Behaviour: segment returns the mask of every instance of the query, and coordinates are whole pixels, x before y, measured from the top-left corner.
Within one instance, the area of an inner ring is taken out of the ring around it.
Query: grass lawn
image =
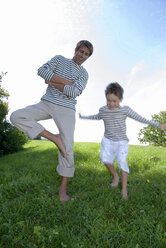
[[[126,201],[121,198],[121,183],[117,189],[112,189],[109,185],[111,182],[111,177],[104,166],[102,166],[99,158],[100,144],[96,143],[75,143],[75,166],[76,168],[75,177],[69,181],[68,193],[76,199],[65,203],[59,203],[58,192],[58,188],[60,184],[60,178],[56,172],[56,168],[58,161],[58,149],[50,142],[45,140],[37,141],[38,140],[27,143],[23,151],[9,155],[0,158],[0,248],[63,248],[65,247],[74,248],[166,248],[166,148],[159,147],[139,146],[130,146],[129,151],[128,162],[130,170],[130,174],[128,178],[128,187],[129,199]]]

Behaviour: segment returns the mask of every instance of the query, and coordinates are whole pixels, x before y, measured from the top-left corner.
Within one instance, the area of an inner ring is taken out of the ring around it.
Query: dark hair
[[[116,95],[121,101],[123,99],[123,95],[124,91],[122,87],[121,87],[119,83],[115,82],[112,82],[106,87],[105,94],[107,97],[107,94],[112,94]]]
[[[82,40],[78,42],[76,46],[75,51],[78,51],[82,46],[86,46],[89,50],[90,52],[89,57],[92,55],[93,51],[93,46],[89,41],[85,40]]]

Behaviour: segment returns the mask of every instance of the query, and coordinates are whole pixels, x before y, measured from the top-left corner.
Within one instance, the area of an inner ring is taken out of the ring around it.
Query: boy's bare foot
[[[64,147],[61,137],[61,136],[62,135],[58,134],[53,136],[55,136],[55,141],[54,141],[58,148],[62,154],[62,156],[66,158],[67,154],[66,153],[65,145]]]
[[[127,190],[122,190],[122,198],[126,200],[128,199],[128,197]]]
[[[69,195],[64,195],[59,193],[60,200],[61,202],[65,202],[70,200],[74,200],[75,199],[68,196]]]
[[[118,187],[119,181],[119,177],[118,176],[114,178],[112,184],[111,182],[111,187],[116,188]]]

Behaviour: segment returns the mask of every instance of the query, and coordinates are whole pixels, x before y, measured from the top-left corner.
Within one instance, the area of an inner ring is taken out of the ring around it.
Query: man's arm
[[[63,92],[64,86],[67,85],[72,85],[72,81],[69,80],[59,76],[55,74],[54,75],[51,79],[50,81],[45,80],[45,83],[55,87],[57,89],[62,92]]]

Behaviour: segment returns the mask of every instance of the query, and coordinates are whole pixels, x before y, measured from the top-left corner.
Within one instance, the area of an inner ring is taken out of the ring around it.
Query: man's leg
[[[42,125],[38,123],[38,121],[43,120],[49,119],[52,117],[45,111],[44,107],[45,108],[44,104],[41,102],[40,102],[37,104],[31,105],[21,109],[15,111],[11,114],[10,119],[14,126],[16,126],[18,129],[27,134],[30,139],[33,139],[38,136],[41,132],[45,130],[45,129]]]
[[[53,134],[50,132],[46,130],[43,131],[38,135],[45,138],[53,142],[58,148],[62,154],[63,157],[66,157],[67,153],[66,155],[66,150],[64,146],[62,141],[61,136],[60,134],[54,135],[56,134]]]
[[[74,163],[74,158],[73,151],[74,139],[75,119],[75,111],[71,109],[56,105],[50,103],[50,107],[52,111],[52,117],[54,120],[57,126],[61,136],[62,140],[63,143],[66,149],[66,157],[63,157],[60,152],[59,155],[59,163],[57,169],[58,174],[61,176],[61,184],[59,189],[59,193],[60,201],[64,202],[72,199],[74,198],[69,197],[67,193],[67,187],[69,178],[74,176],[74,170],[75,172]]]

